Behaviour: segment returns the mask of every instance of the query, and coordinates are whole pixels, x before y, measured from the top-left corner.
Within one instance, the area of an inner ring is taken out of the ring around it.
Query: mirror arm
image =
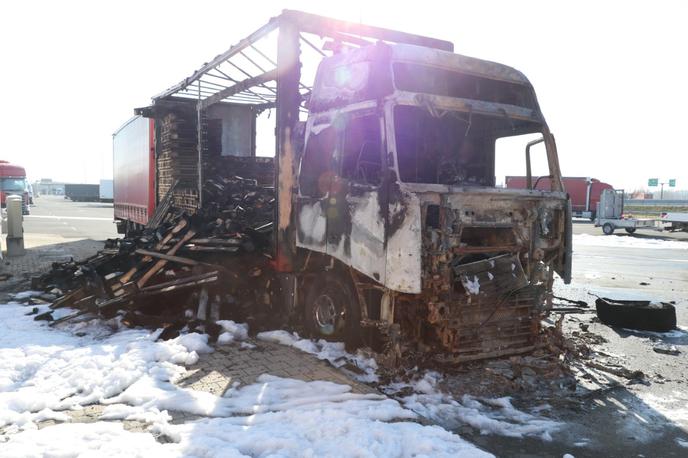
[[[530,148],[535,145],[544,142],[544,137],[534,140],[528,143],[527,144],[525,153],[526,157],[526,162],[527,174],[526,179],[527,189],[531,190],[533,189],[532,180],[531,162],[530,155]],[[536,184],[537,187],[537,181]]]

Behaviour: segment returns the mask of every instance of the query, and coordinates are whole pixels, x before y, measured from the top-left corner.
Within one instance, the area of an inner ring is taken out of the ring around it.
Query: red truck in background
[[[0,207],[6,208],[6,197],[10,195],[22,195],[22,210],[23,214],[29,214],[29,195],[26,177],[26,172],[24,168],[20,166],[12,164],[4,160],[0,160]]]
[[[139,116],[135,116],[128,121],[113,134],[113,185],[114,215],[119,233],[126,233],[130,230],[146,225],[155,208],[155,150],[154,119],[150,119]]]
[[[614,189],[611,185],[594,178],[584,177],[562,177],[565,190],[570,196],[572,207],[572,216],[588,218],[594,221],[596,214],[597,204],[604,189]],[[521,189],[527,189],[527,178],[524,176],[507,176],[505,182],[506,188]],[[547,190],[551,189],[549,177],[545,176],[543,177],[532,177],[533,189],[543,190]]]

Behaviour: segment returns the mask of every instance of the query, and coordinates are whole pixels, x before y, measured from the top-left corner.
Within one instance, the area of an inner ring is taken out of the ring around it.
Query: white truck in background
[[[101,179],[99,186],[99,200],[102,202],[113,202],[113,179]]]
[[[660,214],[662,223],[670,225],[665,227],[665,229],[671,231],[683,231],[688,232],[688,212],[668,212]]]

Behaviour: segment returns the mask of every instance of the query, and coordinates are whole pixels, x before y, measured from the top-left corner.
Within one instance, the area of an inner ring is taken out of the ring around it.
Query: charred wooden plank
[[[196,287],[206,284],[216,282],[219,277],[219,273],[217,271],[193,277],[189,277],[159,284],[144,288],[141,289],[141,294],[145,296],[165,293],[178,290]]]
[[[138,280],[137,285],[141,289],[148,281],[166,265],[168,261],[164,259],[160,259]],[[192,229],[186,233],[182,239],[169,250],[166,254],[170,255],[174,255],[183,245],[193,238],[196,233],[197,232]]]
[[[183,251],[202,252],[227,253],[234,253],[238,251],[239,247],[210,246],[205,246],[189,245],[182,248]]]
[[[163,259],[168,261],[186,265],[193,266],[199,265],[199,262],[191,259],[178,256],[170,255],[142,249],[137,249],[136,253],[152,258]]]
[[[183,230],[188,224],[188,220],[182,218],[175,226],[172,230],[168,232],[158,244],[156,244],[155,249],[158,250],[162,249],[172,238]],[[146,256],[141,260],[140,264],[132,268],[120,278],[120,283],[124,284],[130,281],[134,275],[138,272],[142,264],[152,261],[153,257]]]
[[[69,307],[75,302],[85,297],[86,295],[85,289],[83,287],[72,291],[61,297],[50,306],[51,309],[56,309],[64,307]]]

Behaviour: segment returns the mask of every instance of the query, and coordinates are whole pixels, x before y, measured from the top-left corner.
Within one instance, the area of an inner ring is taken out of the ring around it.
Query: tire
[[[630,234],[632,234],[636,232],[636,228],[625,228],[625,231]]]
[[[324,275],[314,276],[307,279],[304,309],[305,326],[312,337],[336,341],[345,341],[347,348],[353,349],[360,345],[361,341],[360,310],[358,302],[355,298],[354,291],[348,280],[334,273],[328,273]]]
[[[675,308],[672,304],[666,303],[651,303],[648,301],[633,301],[615,300],[604,298],[598,298],[596,301],[596,309],[597,315],[601,322],[607,325],[630,329],[660,332],[667,332],[676,328],[676,313]]]
[[[612,235],[614,232],[614,226],[610,223],[605,223],[602,228],[604,234],[607,235]]]

